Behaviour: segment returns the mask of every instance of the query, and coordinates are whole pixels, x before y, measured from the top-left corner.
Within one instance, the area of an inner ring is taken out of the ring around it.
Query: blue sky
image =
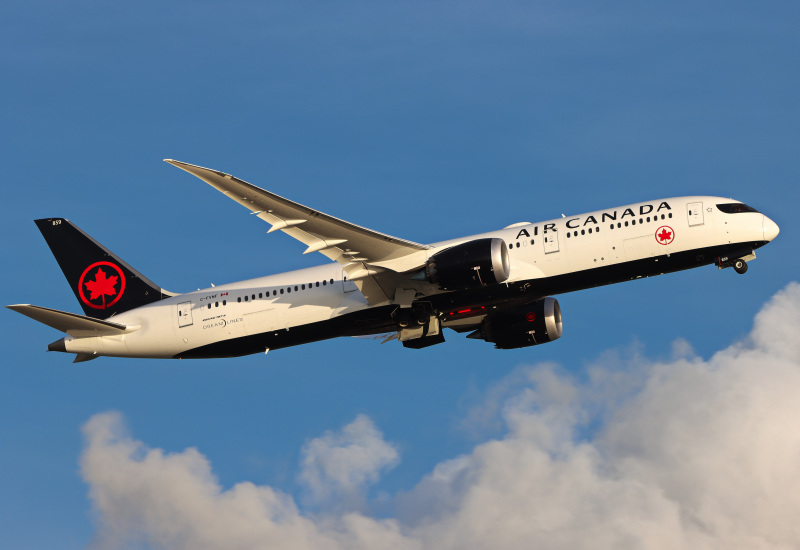
[[[0,314],[7,344],[0,387],[0,540],[4,548],[83,548],[97,538],[105,512],[95,509],[88,490],[99,487],[79,465],[86,444],[80,428],[96,414],[118,410],[136,441],[177,454],[193,446],[209,460],[223,490],[245,481],[287,493],[308,518],[352,505],[369,517],[397,517],[415,486],[438,465],[515,431],[507,421],[477,422],[474,415],[527,367],[554,363],[578,385],[592,378],[590,366],[613,357],[673,360],[675,340],[686,339],[701,359],[747,337],[759,308],[797,276],[797,234],[800,53],[800,10],[795,3],[677,2],[662,5],[541,2],[135,3],[12,1],[0,5],[0,65],[3,75],[0,141],[4,169],[2,304],[30,303],[76,312],[80,309],[32,220],[50,216],[67,217],[160,285],[177,292],[323,263],[324,257],[302,256],[302,245],[281,234],[266,235],[267,226],[196,179],[160,161],[172,158],[221,170],[343,219],[409,240],[431,242],[506,226],[662,197],[689,194],[726,195],[748,203],[775,219],[783,231],[742,277],[712,267],[558,297],[564,313],[565,337],[550,345],[504,352],[451,333],[446,344],[420,351],[355,339],[329,341],[240,359],[183,362],[109,359],[72,366],[69,356],[44,352],[60,334],[9,311]],[[372,463],[376,480],[356,483],[359,495],[330,504],[304,477],[312,440],[332,445],[361,414],[368,441],[389,441],[398,455]]]

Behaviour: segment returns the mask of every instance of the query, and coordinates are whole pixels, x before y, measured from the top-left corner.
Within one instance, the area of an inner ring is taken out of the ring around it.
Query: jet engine
[[[467,337],[480,339],[494,343],[496,349],[511,349],[537,345],[553,341],[562,336],[562,319],[560,307],[557,300],[550,296],[527,305],[497,312],[485,318],[479,329],[472,333]]]
[[[453,290],[468,289],[502,283],[508,279],[510,272],[510,265],[507,247],[504,241],[498,238],[486,238],[467,242],[439,252],[431,257],[425,267],[424,272],[420,274],[428,281],[438,285],[442,290]]]

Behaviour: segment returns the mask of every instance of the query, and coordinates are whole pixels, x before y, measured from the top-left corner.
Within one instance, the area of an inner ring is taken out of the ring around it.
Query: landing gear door
[[[553,253],[559,251],[559,247],[558,236],[557,232],[554,230],[544,234],[543,244],[544,242],[544,250],[545,254]]]
[[[179,327],[189,326],[193,324],[191,306],[192,306],[191,302],[184,302],[177,305],[178,311],[178,319]]]
[[[704,223],[703,202],[695,202],[687,204],[688,226],[694,226],[703,225]]]

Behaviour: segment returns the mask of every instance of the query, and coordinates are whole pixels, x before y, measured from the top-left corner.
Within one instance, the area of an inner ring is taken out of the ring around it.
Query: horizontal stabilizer
[[[139,326],[129,326],[62,311],[26,304],[5,306],[8,308],[31,318],[37,321],[77,338],[84,337],[118,335],[135,331]]]

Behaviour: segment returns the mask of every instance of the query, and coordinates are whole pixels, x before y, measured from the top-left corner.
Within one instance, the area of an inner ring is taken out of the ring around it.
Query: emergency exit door
[[[352,292],[358,290],[358,288],[354,281],[348,279],[347,273],[343,269],[342,274],[342,278],[343,292],[345,293]]]
[[[544,235],[543,243],[544,249],[545,254],[553,253],[559,251],[558,233],[553,229]]]

